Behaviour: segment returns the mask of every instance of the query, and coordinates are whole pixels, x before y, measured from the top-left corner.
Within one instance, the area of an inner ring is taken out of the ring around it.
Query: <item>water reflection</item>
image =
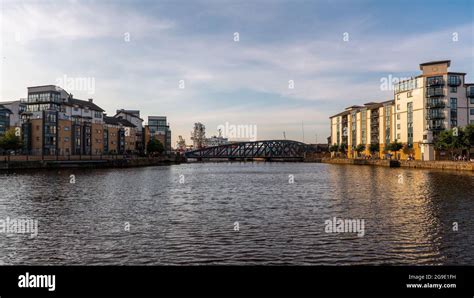
[[[471,219],[474,209],[473,195],[474,177],[473,173],[463,173],[361,166],[288,163],[218,163],[110,170],[69,170],[0,174],[0,219],[7,217],[29,217],[39,220],[39,237],[32,239],[19,235],[7,236],[0,233],[0,264],[329,264],[474,264],[474,224]],[[353,233],[329,234],[324,232],[324,221],[333,218],[365,219],[365,237],[358,237]],[[75,174],[76,184],[70,184],[70,174]],[[453,232],[453,222],[459,223],[459,231]],[[234,231],[234,222],[239,222],[240,231]],[[289,183],[289,175],[293,175],[295,183]]]

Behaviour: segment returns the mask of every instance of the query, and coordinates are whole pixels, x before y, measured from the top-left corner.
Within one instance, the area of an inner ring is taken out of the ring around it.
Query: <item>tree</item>
[[[468,153],[473,146],[474,148],[474,124],[470,124],[466,126],[463,131],[463,143],[465,144],[466,148],[468,151]]]
[[[362,144],[360,144],[356,146],[354,150],[358,153],[359,156],[366,148],[366,145]]]
[[[9,150],[16,150],[21,149],[22,145],[21,139],[20,137],[16,135],[15,128],[11,128],[3,135],[5,136],[0,137],[0,148],[1,148],[8,151]]]
[[[347,156],[347,145],[346,143],[342,143],[339,147],[339,152],[341,152],[346,158]]]
[[[334,144],[330,146],[329,149],[330,152],[337,152],[339,149],[339,145],[335,144]]]
[[[395,141],[387,145],[387,146],[386,150],[394,152],[394,153],[396,157],[398,151],[400,151],[403,147],[402,143],[397,142],[397,140],[395,140]]]
[[[380,151],[380,147],[379,143],[371,143],[369,146],[369,150],[372,155],[374,155]]]
[[[455,156],[454,155],[454,150],[465,149],[469,152],[471,147],[474,143],[474,125],[469,125],[462,129],[456,128],[449,130],[445,130],[440,133],[435,142],[435,149],[438,151],[448,151],[451,157]]]
[[[347,148],[348,148],[347,144],[343,143],[339,146],[339,150],[340,152],[345,154],[347,152]]]
[[[154,153],[158,153],[160,154],[164,151],[164,147],[162,143],[154,138],[153,138],[148,142],[147,147],[147,152],[150,154]]]

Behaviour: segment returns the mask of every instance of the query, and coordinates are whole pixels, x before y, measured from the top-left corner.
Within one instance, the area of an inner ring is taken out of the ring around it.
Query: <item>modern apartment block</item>
[[[28,87],[28,97],[22,100],[26,107],[21,114],[22,123],[21,128],[24,149],[24,153],[36,155],[82,155],[101,154],[103,151],[102,137],[103,123],[103,109],[94,104],[92,98],[86,101],[77,99],[59,87],[51,85],[46,86]]]
[[[0,103],[0,135],[4,134],[10,127],[17,127],[22,140],[24,154],[37,155],[89,155],[137,153],[144,153],[144,131],[139,110],[117,110],[115,117],[107,117],[103,109],[96,105],[92,99],[82,100],[76,98],[58,86],[48,85],[44,86],[28,87],[27,99]],[[165,131],[169,131],[169,125]]]
[[[351,106],[341,113],[330,117],[331,129],[331,143],[339,145],[346,144],[348,157],[356,157],[354,150],[357,145],[364,144],[368,148],[371,143],[378,143],[380,150],[379,155],[382,156],[386,145],[394,141],[404,144],[404,150],[399,151],[399,157],[403,159],[409,155],[418,160],[436,160],[434,142],[441,131],[474,123],[474,85],[465,83],[465,73],[449,72],[450,60],[420,63],[421,74],[415,77],[401,81],[394,86],[394,100],[377,103],[368,103],[361,106]],[[367,148],[363,154],[370,154]]]
[[[162,143],[165,149],[165,151],[170,152],[171,150],[171,131],[168,123],[167,122],[167,116],[148,116],[148,125],[146,126],[145,137],[145,143],[147,143],[154,138]]]
[[[395,123],[395,138],[412,149],[415,159],[426,160],[435,160],[434,142],[441,131],[466,126],[474,116],[473,105],[468,95],[472,92],[471,85],[465,82],[465,73],[449,71],[450,60],[420,63],[421,74],[408,80],[402,81],[395,85],[395,94],[394,92],[396,118]]]
[[[4,134],[8,129],[13,128],[21,128],[21,120],[20,115],[25,109],[25,105],[18,100],[14,101],[2,102],[0,104],[0,136]]]
[[[144,143],[144,133],[143,120],[140,116],[140,110],[129,110],[121,109],[116,111],[116,115],[113,117],[124,119],[126,120],[134,126],[134,133],[133,131],[134,136],[128,136],[130,139],[133,137],[135,138],[135,148],[132,150],[138,152],[143,152],[145,144]]]
[[[353,158],[358,156],[355,150],[356,146],[363,143],[367,148],[362,154],[370,155],[369,145],[373,143],[379,145],[380,150],[378,154],[380,158],[386,145],[394,141],[392,126],[394,119],[394,102],[391,100],[378,103],[374,102],[367,103],[362,106],[356,105],[348,107],[342,112],[331,117],[331,136],[332,144],[342,145],[347,147],[347,156]]]

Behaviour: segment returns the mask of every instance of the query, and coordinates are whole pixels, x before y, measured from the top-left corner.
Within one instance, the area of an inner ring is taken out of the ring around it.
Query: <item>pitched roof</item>
[[[13,112],[11,110],[0,104],[0,110],[6,110],[8,113],[13,114]]]
[[[117,114],[113,117],[115,117],[121,113],[123,113],[139,119],[142,121],[145,121],[141,118],[137,115],[138,114],[133,113],[138,111],[139,114],[139,111],[137,110],[128,110],[120,109],[122,110],[117,110],[116,113]]]
[[[74,98],[68,98],[66,102],[72,105],[77,105],[83,108],[86,107],[92,110],[103,112],[104,112],[104,110],[92,102],[90,101],[82,100]]]
[[[136,127],[136,126],[127,120],[120,117],[112,117],[104,116],[104,121],[106,124],[115,125],[120,125],[120,124],[127,127]]]

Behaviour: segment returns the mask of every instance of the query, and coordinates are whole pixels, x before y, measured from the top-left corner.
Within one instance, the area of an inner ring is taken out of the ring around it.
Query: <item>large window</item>
[[[385,142],[386,144],[390,143],[390,128],[391,130],[390,119],[391,107],[389,106],[387,106],[383,109],[385,109]]]
[[[457,98],[450,98],[450,115],[451,125],[452,127],[456,127],[457,125]]]
[[[366,110],[362,110],[361,113],[361,142],[362,144],[366,144],[366,136],[367,128],[366,126],[367,122],[366,120],[367,112]]]
[[[356,146],[357,142],[356,136],[356,113],[355,111],[351,113],[351,128],[352,132],[351,136],[352,146]]]
[[[413,103],[411,102],[409,103],[407,103],[407,142],[409,146],[412,146],[413,142]]]

